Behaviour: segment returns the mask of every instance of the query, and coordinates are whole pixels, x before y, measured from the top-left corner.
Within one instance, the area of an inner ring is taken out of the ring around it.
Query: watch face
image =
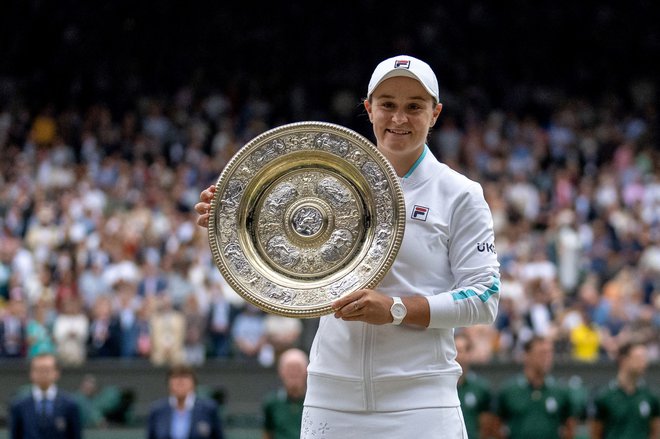
[[[402,304],[397,304],[399,303],[392,305],[391,311],[392,315],[396,318],[403,318],[406,314],[406,309],[404,305]]]

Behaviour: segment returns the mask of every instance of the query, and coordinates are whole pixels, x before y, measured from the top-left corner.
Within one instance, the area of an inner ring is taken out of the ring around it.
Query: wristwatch
[[[407,314],[407,308],[403,303],[400,297],[393,297],[394,302],[391,307],[390,310],[393,319],[392,324],[395,325],[400,325]]]

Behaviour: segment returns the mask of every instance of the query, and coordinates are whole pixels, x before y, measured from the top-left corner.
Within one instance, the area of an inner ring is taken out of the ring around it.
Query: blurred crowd
[[[2,153],[0,192],[0,357],[23,357],[51,350],[56,351],[64,364],[75,365],[96,357],[149,358],[154,364],[177,363],[201,364],[207,357],[252,357],[270,365],[280,349],[297,343],[303,325],[297,320],[268,316],[246,303],[224,282],[210,255],[206,231],[197,226],[192,208],[202,188],[213,182],[241,142],[225,117],[221,97],[209,97],[199,115],[178,103],[150,101],[134,113],[114,115],[104,106],[96,106],[83,113],[55,112],[47,108],[33,116],[20,111],[4,111],[0,116],[0,149]]]
[[[44,105],[36,111],[17,104],[0,110],[0,357],[29,357],[44,351],[56,352],[64,365],[77,365],[98,357],[147,358],[155,364],[182,362],[197,366],[210,358],[250,358],[271,366],[281,350],[301,344],[302,321],[266,314],[248,304],[222,279],[210,252],[206,230],[197,226],[193,208],[202,189],[215,182],[230,158],[243,144],[282,120],[265,99],[251,98],[239,102],[220,92],[201,94],[186,86],[169,97],[136,96],[135,106],[120,112],[100,103],[81,110]],[[649,346],[651,361],[660,361],[660,187],[657,108],[643,89],[625,105],[614,97],[597,102],[556,96],[546,119],[533,112],[510,112],[476,106],[474,97],[452,96],[428,144],[441,160],[481,183],[493,213],[502,277],[501,303],[496,325],[469,328],[478,362],[517,360],[522,345],[535,334],[553,338],[560,359],[585,362],[609,361],[622,342],[641,339]],[[347,106],[358,108],[358,98]]]
[[[622,343],[639,339],[649,344],[653,361],[659,360],[660,293],[660,191],[658,133],[658,116],[653,105],[640,104],[635,111],[623,111],[614,99],[600,104],[579,100],[569,100],[557,105],[544,126],[530,116],[519,117],[495,111],[482,120],[462,120],[460,129],[450,122],[443,125],[434,135],[433,142],[444,162],[467,170],[468,174],[482,183],[495,220],[496,245],[502,272],[501,306],[495,326],[470,329],[482,351],[482,361],[488,361],[494,356],[504,359],[518,357],[520,344],[534,335],[549,336],[556,342],[559,357],[588,362],[611,358]]]

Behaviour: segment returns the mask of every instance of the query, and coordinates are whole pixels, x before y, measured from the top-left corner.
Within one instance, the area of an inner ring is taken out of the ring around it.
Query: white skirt
[[[346,412],[306,406],[303,411],[300,439],[363,439],[380,438],[405,439],[409,438],[420,439],[467,439],[467,434],[462,413],[460,407],[431,408],[391,412]]]

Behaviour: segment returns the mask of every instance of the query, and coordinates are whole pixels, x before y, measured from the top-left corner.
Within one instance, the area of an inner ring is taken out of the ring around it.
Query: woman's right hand
[[[200,201],[194,206],[195,210],[199,215],[197,222],[198,225],[204,227],[208,227],[209,218],[210,214],[210,204],[214,196],[216,188],[215,185],[211,185],[200,193]]]

